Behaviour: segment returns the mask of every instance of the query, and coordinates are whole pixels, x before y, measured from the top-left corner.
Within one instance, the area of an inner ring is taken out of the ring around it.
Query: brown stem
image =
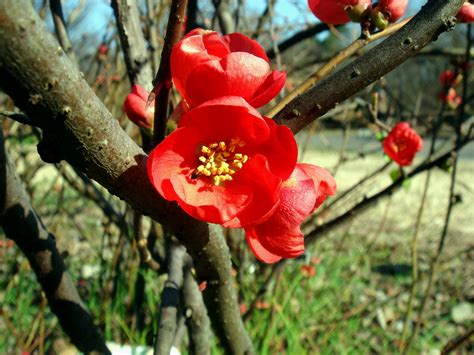
[[[49,0],[52,15],[55,29],[58,40],[62,47],[65,52],[74,63],[78,63],[73,50],[72,44],[69,38],[66,25],[64,18],[61,2],[60,0]]]
[[[163,46],[159,68],[153,83],[154,85],[153,94],[155,98],[155,111],[153,137],[154,145],[158,144],[165,138],[168,114],[169,93],[172,87],[170,63],[171,52],[174,45],[179,39],[182,34],[182,27],[184,23],[186,8],[187,4],[187,0],[172,0],[167,28]]]
[[[77,348],[84,352],[97,351],[101,353],[110,354],[103,339],[94,323],[92,318],[83,304],[74,283],[67,272],[66,266],[60,253],[57,249],[54,236],[47,231],[40,218],[32,206],[29,198],[4,148],[3,134],[0,130],[0,188],[2,192],[0,199],[0,222],[7,237],[14,240],[29,261],[47,298],[52,311],[58,318],[63,329]]]

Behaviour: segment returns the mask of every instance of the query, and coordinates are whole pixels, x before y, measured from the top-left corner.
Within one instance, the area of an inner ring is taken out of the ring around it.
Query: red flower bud
[[[439,77],[440,84],[445,87],[448,86],[452,86],[457,84],[458,82],[456,73],[449,69],[442,72]]]
[[[380,0],[378,4],[375,9],[380,11],[386,16],[387,20],[391,23],[395,22],[403,16],[407,8],[408,4],[408,0]]]
[[[99,45],[98,49],[98,53],[101,55],[107,55],[109,49],[107,45],[103,43]]]
[[[154,102],[153,100],[149,106],[150,107],[146,107],[148,96],[148,92],[144,88],[137,84],[132,87],[130,94],[128,94],[124,102],[122,109],[126,114],[129,119],[139,126],[149,129],[152,129],[153,125],[154,115]]]
[[[261,222],[269,217],[278,206],[280,199],[279,191],[283,180],[287,179],[295,167],[297,155],[297,146],[292,132],[286,127],[276,125],[273,120],[262,117],[259,113],[240,97],[222,97],[207,102],[183,114],[177,129],[152,151],[148,158],[147,165],[148,176],[156,189],[165,199],[177,202],[187,213],[196,218],[207,222],[221,224],[227,227],[240,227]]]
[[[316,208],[320,206],[327,196],[335,194],[336,190],[336,184],[332,176],[324,168],[309,164],[297,164],[290,178],[284,182],[280,191],[280,204],[271,217],[262,223],[250,226],[245,229],[247,241],[256,258],[267,263],[273,263],[278,261],[282,258],[294,258],[304,253],[304,238],[299,226]]]
[[[269,65],[269,60],[263,48],[255,41],[239,33],[233,33],[223,36],[215,32],[196,29],[187,34],[184,38],[173,47],[171,58],[171,70],[174,84],[191,109],[206,101],[225,96],[239,96],[246,100],[252,107],[259,107],[265,105],[279,93],[286,81],[286,72],[272,71]]]
[[[401,166],[406,166],[411,165],[416,153],[422,149],[423,145],[423,140],[410,126],[408,122],[400,122],[395,125],[391,131],[383,141],[383,147],[385,152],[390,158]]]
[[[467,0],[462,6],[457,15],[457,16],[459,22],[468,23],[474,22],[474,4],[470,3]]]
[[[446,89],[444,89],[440,92],[438,96],[438,100],[446,103],[453,109],[457,108],[462,101],[462,99],[457,93],[455,89],[451,87],[446,92]]]
[[[308,0],[308,6],[315,16],[323,22],[336,25],[348,23],[352,19],[348,16],[348,12],[351,13],[355,20],[364,13],[364,12],[371,4],[371,0]]]

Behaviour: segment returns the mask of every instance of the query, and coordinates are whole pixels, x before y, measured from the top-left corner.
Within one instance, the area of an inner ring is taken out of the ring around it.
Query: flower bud
[[[464,23],[469,23],[474,22],[474,4],[470,3],[467,0],[462,6],[457,15],[458,21]]]

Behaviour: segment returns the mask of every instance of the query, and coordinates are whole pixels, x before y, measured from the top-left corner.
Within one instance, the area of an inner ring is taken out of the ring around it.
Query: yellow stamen
[[[215,142],[202,146],[200,150],[202,154],[198,158],[199,162],[203,164],[198,165],[195,172],[195,176],[204,176],[209,177],[212,183],[216,186],[222,185],[224,182],[233,180],[232,174],[233,175],[240,170],[249,159],[248,155],[246,155],[240,152],[235,153],[237,148],[245,146],[245,143],[238,138],[232,138],[229,144],[223,141]]]

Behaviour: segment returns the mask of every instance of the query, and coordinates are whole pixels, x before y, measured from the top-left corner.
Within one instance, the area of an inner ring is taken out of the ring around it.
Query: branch
[[[148,53],[146,48],[145,41],[141,27],[140,17],[136,1],[134,0],[112,0],[111,5],[113,9],[116,21],[123,53],[124,55],[128,75],[131,85],[139,84],[149,91],[151,84],[150,80],[153,76],[150,61],[148,57]]]
[[[289,38],[278,44],[278,51],[280,54],[295,45],[306,39],[314,36],[325,31],[329,30],[329,26],[324,23],[317,23],[308,28],[301,31],[295,34]],[[270,60],[276,58],[276,53],[273,48],[269,50],[266,53]]]
[[[57,316],[64,331],[70,338],[74,345],[80,350],[87,353],[97,351],[101,353],[110,354],[91,316],[86,309],[71,278],[67,272],[62,256],[56,247],[54,236],[48,232],[34,209],[28,196],[16,173],[12,163],[5,151],[2,132],[0,129],[0,187],[2,191],[0,199],[0,221],[6,236],[14,241],[28,259],[47,298],[52,311]]]
[[[183,284],[183,269],[186,252],[185,248],[175,241],[173,241],[169,249],[168,262],[168,277],[161,295],[160,315],[154,352],[156,354],[169,354],[173,344],[177,328],[178,316],[178,310],[180,306],[180,290]]]
[[[168,23],[161,56],[160,65],[153,83],[154,87],[153,93],[155,97],[155,112],[153,137],[154,145],[158,144],[165,138],[168,114],[168,109],[169,93],[172,86],[171,77],[170,60],[172,48],[178,41],[182,33],[181,27],[184,22],[187,0],[172,0]]]
[[[184,281],[182,289],[183,304],[185,308],[186,323],[187,323],[189,329],[190,345],[190,353],[200,355],[211,354],[211,336],[210,321],[206,310],[201,292],[192,273],[192,266],[190,262],[187,262],[184,267]]]
[[[219,227],[211,226],[193,219],[180,209],[176,203],[166,201],[158,194],[149,181],[146,172],[146,155],[120,127],[69,59],[56,51],[58,45],[31,6],[30,0],[1,0],[0,6],[0,84],[9,83],[3,88],[23,111],[36,119],[44,130],[55,133],[56,141],[67,161],[129,204],[135,209],[168,227],[185,247],[193,258],[199,281],[206,281],[208,286],[203,294],[215,329],[228,353],[252,353],[252,345],[241,319],[236,295],[231,276],[230,255]]]
[[[281,110],[275,117],[276,122],[287,125],[296,133],[316,118],[321,116],[368,85],[376,81],[418,52],[445,31],[453,29],[456,23],[456,18],[452,16],[457,13],[464,0],[430,0],[414,18],[405,26],[392,36],[337,72],[327,77],[299,96],[294,99]]]
[[[49,0],[50,6],[51,11],[55,29],[58,40],[61,46],[65,52],[74,63],[78,63],[73,50],[73,47],[69,38],[66,25],[60,0]]]

